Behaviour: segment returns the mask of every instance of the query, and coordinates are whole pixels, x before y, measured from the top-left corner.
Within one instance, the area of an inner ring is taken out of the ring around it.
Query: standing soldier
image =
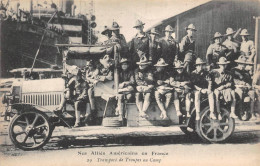
[[[108,28],[107,26],[104,26],[104,28],[102,32],[100,33],[105,36],[106,36],[107,39],[101,43],[99,44],[103,45],[107,45],[110,41],[109,39],[111,38],[112,34],[112,33]]]
[[[128,47],[126,41],[126,40],[123,34],[120,34],[120,28],[121,28],[118,24],[117,22],[113,22],[111,27],[107,28],[112,32],[112,35],[110,39],[111,43],[119,43],[118,48],[121,54],[120,54],[122,59],[122,57],[125,57],[126,59],[128,51]]]
[[[141,61],[136,63],[140,66],[135,70],[135,78],[137,86],[136,89],[137,90],[136,95],[136,104],[138,108],[140,116],[146,118],[148,117],[146,113],[151,101],[151,94],[152,90],[154,87],[154,81],[153,74],[149,66],[152,63],[148,61],[145,55],[139,60]],[[143,100],[139,98],[141,98],[142,96]]]
[[[226,59],[225,57],[221,57],[217,63],[219,65],[219,69],[215,69],[212,71],[213,75],[213,87],[216,98],[216,106],[218,115],[218,119],[221,120],[222,118],[220,108],[220,97],[223,96],[224,100],[227,102],[232,102],[231,105],[231,110],[230,117],[235,118],[237,118],[236,114],[235,116],[235,111],[236,101],[235,94],[234,89],[233,91],[234,85],[233,78],[230,72],[226,70],[227,66],[229,63]]]
[[[234,32],[232,28],[227,28],[225,36],[228,38],[223,42],[223,44],[226,48],[227,47],[228,50],[226,56],[227,60],[230,61],[230,68],[233,68],[235,66],[235,62],[234,62],[238,57],[239,45],[236,41],[235,43],[233,36],[236,32],[235,30]]]
[[[154,64],[156,63],[159,58],[159,55],[158,50],[160,47],[158,38],[159,34],[154,27],[153,29],[152,27],[150,34],[150,43],[149,41],[150,45],[149,60],[150,61]]]
[[[248,61],[253,63],[254,61],[254,59],[256,52],[255,48],[254,43],[253,41],[248,39],[248,35],[249,36],[251,35],[249,34],[247,29],[243,29],[241,32],[240,37],[241,35],[242,39],[240,50],[242,52],[247,56],[245,57],[249,60]]]
[[[163,58],[160,58],[157,63],[157,64],[153,65],[156,67],[156,71],[154,73],[154,79],[158,82],[154,83],[156,84],[155,98],[159,108],[160,108],[161,112],[161,116],[159,116],[163,119],[166,119],[167,117],[167,113],[166,111],[170,103],[172,96],[172,89],[169,85],[169,80],[170,76],[169,72],[166,71],[165,67],[169,65],[166,63],[165,62]],[[161,101],[163,100],[163,97],[165,97],[165,102]]]
[[[226,57],[226,52],[228,51],[226,47],[223,44],[222,46],[222,41],[221,41],[223,36],[218,32],[216,32],[213,37],[214,43],[209,46],[207,50],[206,57],[207,64],[210,65],[211,68],[217,68],[217,64],[216,64],[218,61],[220,57]]]
[[[91,112],[92,113],[96,110],[94,96],[94,87],[98,82],[97,78],[99,71],[94,67],[94,63],[91,59],[90,61],[86,61],[86,65],[85,78],[86,82],[89,84],[88,95],[90,104]]]
[[[191,97],[190,77],[186,70],[184,72],[184,67],[181,61],[177,61],[175,64],[175,67],[174,67],[177,72],[173,73],[173,74],[170,78],[170,85],[174,87],[174,104],[176,109],[177,115],[177,116],[181,116],[182,114],[180,110],[180,98],[179,98],[181,94],[184,95],[185,100],[186,112],[186,117],[189,118],[190,116]]]
[[[192,24],[189,25],[189,26],[185,28],[187,32],[187,34],[188,35],[184,36],[179,45],[180,49],[181,57],[178,58],[178,60],[180,60],[184,62],[184,68],[189,74],[192,70],[191,69],[193,66],[195,55],[195,42],[193,38],[193,33],[197,31],[195,28],[196,27]]]
[[[122,121],[123,119],[123,104],[124,98],[128,101],[132,98],[132,94],[134,90],[133,86],[134,86],[135,81],[134,76],[134,72],[129,69],[129,62],[127,59],[123,58],[122,58],[120,62],[121,66],[121,70],[119,72],[119,77],[118,100],[118,107],[116,110],[116,115],[119,115],[120,120]]]
[[[134,27],[132,28],[136,28],[137,32],[137,33],[130,43],[129,54],[130,57],[127,58],[130,59],[133,61],[133,65],[135,66],[135,63],[139,61],[141,59],[142,55],[141,53],[143,53],[145,54],[147,59],[149,59],[149,42],[150,38],[148,34],[147,34],[143,31],[144,27],[145,24],[142,21],[138,20],[137,20]]]
[[[177,43],[172,36],[171,36],[174,30],[173,29],[169,24],[165,29],[164,31],[166,36],[159,41],[160,47],[160,52],[159,50],[160,57],[167,61],[169,65],[170,64],[174,64],[173,63],[175,59],[178,55],[179,49],[179,47]]]
[[[212,119],[216,119],[215,115],[214,114],[214,94],[212,90],[212,80],[210,74],[205,70],[205,66],[206,62],[204,62],[201,58],[197,58],[196,61],[196,68],[191,74],[191,80],[194,86],[195,91],[194,89],[195,101],[194,101],[196,112],[196,120],[199,120],[200,118],[200,101],[201,95],[207,95],[210,109],[210,116]]]
[[[250,107],[252,116],[254,116],[255,92],[252,88],[252,81],[251,77],[249,73],[246,69],[246,64],[248,64],[247,59],[244,55],[242,55],[234,62],[237,62],[238,66],[233,68],[232,71],[231,69],[234,78],[234,82],[236,87],[235,91],[238,95],[240,99],[240,110],[243,106],[243,101],[241,101],[243,98],[243,89],[241,89],[246,87],[248,89],[248,93],[247,93],[251,100],[251,104]]]

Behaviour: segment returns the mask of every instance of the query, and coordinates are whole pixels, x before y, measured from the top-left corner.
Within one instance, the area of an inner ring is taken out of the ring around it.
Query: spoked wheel
[[[9,130],[9,135],[12,142],[13,142],[15,146],[23,150],[35,150],[40,148],[44,146],[49,140],[51,136],[52,132],[54,128],[49,124],[48,118],[45,114],[39,111],[29,111],[23,113],[19,115],[18,114],[14,116],[10,123]]]
[[[210,112],[209,107],[206,107],[201,113],[201,117],[199,121],[196,122],[196,130],[198,134],[204,141],[213,143],[222,142],[226,140],[231,136],[233,132],[235,127],[235,123],[234,119],[229,116],[229,113],[225,108],[221,108],[221,112],[222,120],[212,120],[210,117]]]

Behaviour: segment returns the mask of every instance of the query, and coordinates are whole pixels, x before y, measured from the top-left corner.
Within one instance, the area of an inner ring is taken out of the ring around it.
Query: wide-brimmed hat
[[[100,33],[103,35],[105,35],[109,30],[107,26],[104,26],[104,28],[102,32]]]
[[[222,33],[216,32],[214,35],[213,40],[217,38],[222,38],[224,36],[220,34]]]
[[[237,31],[235,31],[231,28],[230,27],[226,29],[226,33],[225,36],[231,35],[235,33]]]
[[[200,58],[197,58],[195,64],[196,65],[200,65],[205,64],[207,63]]]
[[[154,66],[160,67],[167,66],[168,66],[168,65],[163,58],[160,58]]]
[[[179,60],[178,61],[174,63],[174,68],[177,69],[184,68],[184,67],[183,63]]]
[[[119,63],[121,64],[124,63],[128,63],[130,61],[126,58],[122,58]]]
[[[172,26],[168,25],[166,26],[164,31],[171,32],[175,31],[174,30]]]
[[[235,61],[235,62],[245,64],[247,63],[247,59],[244,55],[240,55],[238,59],[236,60]]]
[[[218,59],[220,60],[216,63],[219,65],[223,65],[228,64],[231,62],[226,60],[228,59],[224,58],[226,57],[222,57]]]
[[[197,31],[197,30],[193,24],[191,24],[187,27],[185,27],[186,30],[190,29],[191,30]]]
[[[132,27],[135,28],[145,25],[145,23],[144,23],[140,20],[138,20],[134,23],[136,24]]]
[[[243,29],[240,34],[240,36],[250,36],[250,34],[249,34],[247,29]]]
[[[152,63],[149,61],[148,60],[146,57],[147,56],[143,56],[141,57],[139,62],[136,62],[136,64],[141,65],[147,65]]]
[[[152,28],[150,32],[149,33],[151,34],[160,35],[159,32],[157,32],[155,28]]]
[[[111,27],[107,28],[110,30],[118,30],[122,27],[120,26],[119,25],[117,22],[113,22]]]

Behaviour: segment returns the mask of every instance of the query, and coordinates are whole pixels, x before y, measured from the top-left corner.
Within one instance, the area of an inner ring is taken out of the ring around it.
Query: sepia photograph
[[[0,0],[0,166],[176,166],[259,166],[260,162],[260,0],[255,0]]]

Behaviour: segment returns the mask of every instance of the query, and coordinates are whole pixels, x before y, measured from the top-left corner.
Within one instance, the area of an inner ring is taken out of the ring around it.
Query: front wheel
[[[228,139],[232,134],[234,130],[235,126],[235,120],[229,116],[229,113],[227,109],[223,108],[221,108],[221,112],[222,120],[214,120],[210,118],[210,112],[209,107],[206,107],[200,114],[202,115],[201,116],[200,120],[196,122],[196,131],[198,134],[204,141],[214,143],[222,142]]]
[[[24,112],[20,114],[16,114],[13,118],[10,123],[9,130],[9,135],[11,140],[15,146],[23,150],[35,150],[40,148],[44,146],[49,140],[52,134],[52,132],[54,128],[49,123],[47,115],[42,112],[35,110],[34,111],[30,111]]]

